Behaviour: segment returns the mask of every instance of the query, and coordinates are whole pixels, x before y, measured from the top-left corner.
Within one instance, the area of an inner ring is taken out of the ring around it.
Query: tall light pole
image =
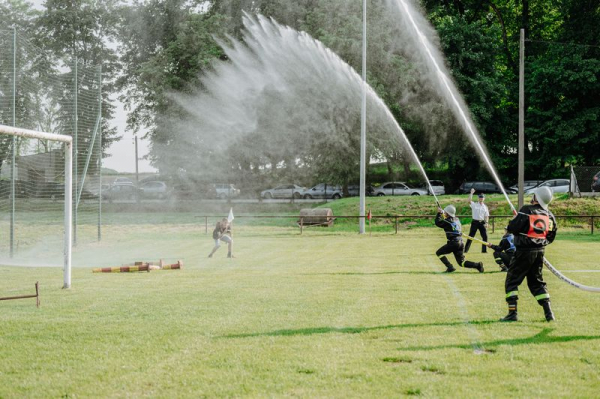
[[[366,180],[366,109],[366,68],[367,40],[367,13],[367,1],[363,0],[363,28],[362,77],[363,81],[362,94],[361,125],[361,137],[360,160],[360,199],[359,210],[360,214],[359,223],[359,234],[365,234],[365,202]]]

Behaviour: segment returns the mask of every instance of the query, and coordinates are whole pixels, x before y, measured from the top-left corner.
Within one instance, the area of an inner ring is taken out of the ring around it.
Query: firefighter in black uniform
[[[502,272],[507,272],[511,260],[515,252],[516,248],[514,242],[514,235],[507,231],[507,227],[505,227],[505,233],[502,238],[499,244],[495,245],[488,243],[488,247],[494,250],[493,256],[496,262],[500,267]]]
[[[447,239],[447,243],[437,250],[436,254],[442,262],[447,268],[445,272],[450,273],[456,270],[445,255],[452,253],[454,256],[459,266],[469,268],[477,269],[480,273],[484,273],[483,262],[477,262],[465,261],[464,252],[464,245],[462,239],[462,227],[459,219],[455,216],[456,210],[454,206],[450,205],[443,209],[439,208],[435,221],[435,225],[440,228],[444,229]]]
[[[518,286],[527,278],[527,284],[531,293],[543,308],[546,320],[551,321],[555,319],[550,305],[550,297],[542,275],[544,252],[545,246],[553,242],[556,236],[557,226],[554,215],[547,208],[553,197],[552,191],[547,187],[541,187],[535,190],[530,205],[523,206],[516,216],[509,222],[508,231],[514,234],[516,251],[508,269],[505,285],[506,297],[509,313],[500,321],[517,321]]]

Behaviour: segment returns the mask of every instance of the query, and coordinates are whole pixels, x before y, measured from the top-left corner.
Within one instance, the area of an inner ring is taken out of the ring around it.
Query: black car
[[[463,182],[456,193],[461,194],[466,194],[470,193],[471,189],[475,189],[475,193],[502,193],[501,189],[496,184],[492,182],[480,181],[474,181],[470,182]],[[506,193],[514,193],[514,190],[506,188]]]
[[[600,172],[599,172],[594,175],[591,187],[592,192],[600,192]]]

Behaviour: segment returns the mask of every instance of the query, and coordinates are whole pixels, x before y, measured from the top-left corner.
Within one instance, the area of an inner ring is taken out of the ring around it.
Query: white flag
[[[228,222],[231,223],[234,219],[233,211],[231,207],[229,213],[229,214],[227,218]]]

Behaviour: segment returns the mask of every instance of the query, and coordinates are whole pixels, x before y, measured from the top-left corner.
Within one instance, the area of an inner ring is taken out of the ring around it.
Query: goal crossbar
[[[65,153],[65,162],[64,169],[65,173],[64,196],[64,210],[65,214],[64,227],[64,249],[63,288],[67,289],[71,287],[71,264],[72,242],[72,152],[72,137],[70,136],[36,131],[3,125],[0,124],[0,134],[8,135],[33,139],[48,140],[57,141],[65,143],[64,149]]]

